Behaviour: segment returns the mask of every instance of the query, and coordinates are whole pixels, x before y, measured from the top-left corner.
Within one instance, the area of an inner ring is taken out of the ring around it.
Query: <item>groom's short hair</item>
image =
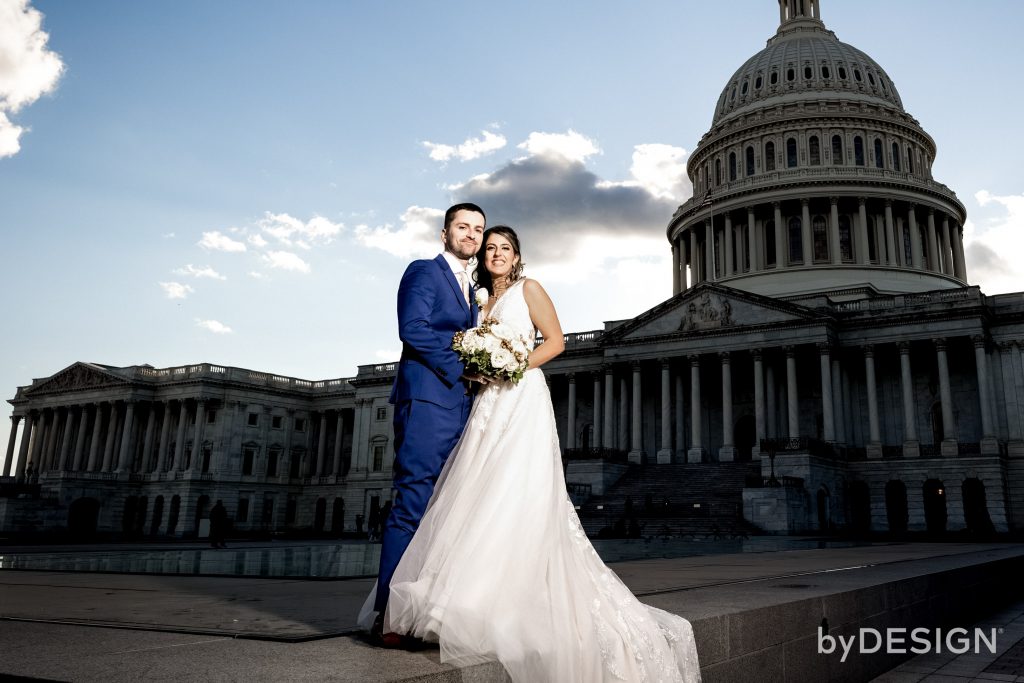
[[[459,211],[464,210],[480,213],[486,221],[486,215],[482,208],[473,203],[466,202],[454,205],[446,210],[444,220],[443,229],[449,228],[455,216]]]

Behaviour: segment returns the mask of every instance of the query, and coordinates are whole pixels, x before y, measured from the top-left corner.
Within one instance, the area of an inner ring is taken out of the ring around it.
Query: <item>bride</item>
[[[552,302],[538,282],[524,278],[519,239],[511,228],[497,225],[485,231],[475,276],[479,285],[493,292],[481,316],[496,318],[529,341],[529,368],[518,385],[498,381],[483,388],[475,401],[465,431],[445,464],[426,512],[392,579],[384,629],[439,643],[441,660],[460,666],[498,659],[514,682],[700,681],[700,672],[691,626],[685,619],[640,603],[600,558],[586,536],[566,492],[554,414],[546,381],[539,367],[564,350],[563,334]],[[374,618],[372,592],[359,618],[362,624]],[[545,340],[533,349],[537,330]]]

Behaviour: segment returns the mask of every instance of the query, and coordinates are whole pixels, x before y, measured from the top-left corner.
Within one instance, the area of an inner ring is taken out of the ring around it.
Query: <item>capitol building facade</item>
[[[570,490],[585,514],[589,498],[614,506],[617,482],[645,471],[684,490],[699,469],[745,462],[762,473],[741,492],[742,517],[766,532],[791,533],[838,529],[878,532],[1007,531],[1024,528],[1024,293],[989,296],[970,284],[964,257],[965,208],[953,191],[931,176],[937,144],[906,110],[892,78],[868,55],[841,41],[823,24],[819,0],[779,0],[779,30],[726,82],[707,130],[687,163],[694,195],[669,218],[666,232],[673,256],[673,297],[630,320],[610,322],[603,329],[566,335],[566,352],[544,368],[554,401]],[[239,531],[362,532],[391,494],[392,408],[387,402],[396,364],[361,365],[355,377],[314,382],[208,363],[176,368],[116,367],[81,362],[17,390],[3,481],[10,491],[37,487],[37,497],[0,497],[0,529],[8,533],[58,529],[151,535],[195,535],[213,503],[222,499]]]

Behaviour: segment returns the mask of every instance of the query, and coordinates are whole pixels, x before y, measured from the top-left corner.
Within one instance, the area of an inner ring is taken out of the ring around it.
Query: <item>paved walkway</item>
[[[370,646],[353,633],[355,617],[373,582],[368,578],[322,581],[306,580],[0,570],[0,673],[66,681],[211,680],[262,681],[266,680],[415,681],[501,681],[504,675],[489,665],[459,670],[440,664],[436,647],[419,652],[385,651]],[[756,610],[777,615],[770,623],[784,625],[789,604],[869,585],[879,586],[937,568],[963,566],[1024,554],[1020,544],[896,543],[860,547],[796,550],[627,561],[610,565],[641,600],[692,620],[721,620],[727,615]],[[996,664],[1008,671],[1018,651],[1009,649],[1021,636],[1016,629],[1023,605],[1013,614],[1001,617],[1007,637],[998,643],[1003,650],[978,672]],[[915,678],[882,679],[888,683],[940,679],[922,678],[954,663],[953,659],[915,664],[930,671],[897,671],[887,675],[919,675]],[[764,626],[758,623],[749,638],[760,635]]]
[[[957,654],[947,652],[923,654],[913,658],[885,674],[874,679],[873,683],[967,683],[971,681],[1024,681],[1024,601],[1020,601],[974,626],[983,629],[986,635],[991,635],[991,628],[996,630],[996,652],[992,653],[983,643],[977,653],[973,651]],[[956,649],[962,648],[954,642]]]

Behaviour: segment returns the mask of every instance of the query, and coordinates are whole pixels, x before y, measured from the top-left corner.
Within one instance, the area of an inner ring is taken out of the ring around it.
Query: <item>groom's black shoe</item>
[[[399,634],[391,632],[385,633],[383,629],[384,625],[384,616],[382,612],[377,617],[371,627],[369,637],[371,643],[379,647],[394,649],[400,649],[405,647],[405,640],[403,636]]]

